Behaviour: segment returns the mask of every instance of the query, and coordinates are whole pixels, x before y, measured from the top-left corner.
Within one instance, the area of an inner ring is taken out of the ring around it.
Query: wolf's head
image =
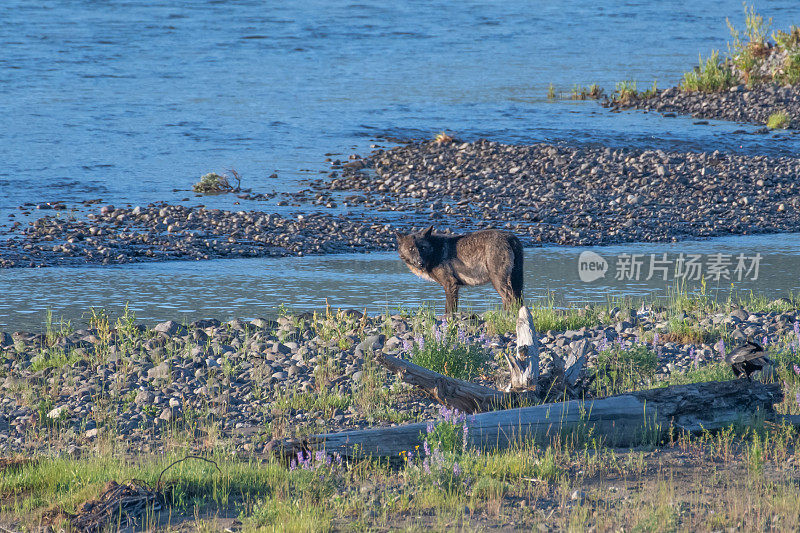
[[[433,229],[433,225],[420,233],[406,234],[396,233],[398,245],[398,253],[402,260],[409,266],[416,269],[429,270],[433,265],[433,258],[434,246],[430,239]]]

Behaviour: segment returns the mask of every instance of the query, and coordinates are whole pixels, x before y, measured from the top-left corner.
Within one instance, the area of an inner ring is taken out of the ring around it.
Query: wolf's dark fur
[[[512,233],[496,230],[486,230],[458,236],[433,235],[433,227],[420,233],[410,234],[397,234],[399,255],[412,272],[418,276],[439,283],[446,291],[446,312],[451,313],[457,309],[458,293],[461,286],[475,286],[490,282],[500,295],[506,309],[512,308],[522,299],[523,277],[523,256],[521,243]]]

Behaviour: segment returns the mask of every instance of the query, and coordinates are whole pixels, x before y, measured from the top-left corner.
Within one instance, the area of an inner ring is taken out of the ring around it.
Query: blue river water
[[[548,84],[566,93],[575,85],[596,83],[611,91],[618,80],[636,80],[642,89],[657,81],[662,88],[675,84],[701,53],[724,48],[729,37],[724,17],[744,25],[740,0],[596,2],[592,0],[538,1],[343,1],[263,2],[259,1],[53,0],[42,2],[7,0],[0,2],[0,106],[4,125],[0,132],[0,217],[26,202],[63,201],[67,203],[96,198],[115,204],[181,201],[202,173],[236,168],[246,185],[258,191],[289,191],[325,170],[325,154],[366,153],[380,136],[429,137],[444,129],[466,139],[482,137],[515,142],[544,141],[780,154],[795,154],[799,139],[791,135],[733,135],[740,125],[720,123],[696,126],[691,119],[636,113],[611,114],[593,102],[547,102]],[[794,0],[776,0],[757,7],[781,29],[800,21],[800,5]],[[205,203],[229,208],[235,197],[204,198]]]
[[[713,121],[698,126],[693,119],[635,112],[610,113],[595,102],[547,101],[548,85],[566,94],[576,85],[596,83],[610,91],[619,80],[635,80],[640,87],[675,85],[701,54],[724,48],[729,36],[724,17],[744,25],[740,0],[595,2],[591,0],[537,1],[344,1],[262,2],[254,0],[111,0],[100,2],[85,0],[3,0],[0,9],[0,230],[22,204],[64,200],[69,206],[94,198],[116,205],[198,201],[188,189],[204,172],[236,169],[255,192],[294,191],[328,171],[325,158],[342,158],[393,143],[385,138],[429,138],[443,130],[467,140],[483,137],[506,142],[554,142],[795,156],[800,150],[800,137],[788,133],[752,134],[758,127]],[[75,320],[90,306],[118,308],[125,300],[137,305],[141,317],[158,320],[175,311],[188,318],[205,314],[255,316],[284,303],[302,308],[319,307],[326,296],[343,305],[380,307],[393,298],[401,305],[423,302],[432,289],[423,283],[415,293],[353,296],[366,275],[376,269],[379,287],[404,279],[393,255],[370,254],[357,259],[297,258],[274,264],[264,260],[0,272],[0,328],[40,325],[46,307]],[[800,4],[795,0],[774,0],[756,7],[780,29],[800,21]],[[528,286],[560,289],[567,300],[582,300],[592,293],[554,266],[552,275]],[[776,240],[743,238],[740,248],[746,250],[776,242],[797,256],[797,235]],[[243,200],[235,209],[287,210],[296,208]],[[767,287],[776,294],[797,288],[789,274]],[[210,207],[234,208],[237,197],[203,197]],[[303,271],[315,282],[282,282],[289,263],[300,278]],[[622,283],[614,293],[641,293],[636,283]],[[359,276],[347,274],[350,264],[362,264]],[[249,291],[260,280],[274,289]],[[218,288],[203,281],[210,271]],[[554,252],[554,265],[565,259]]]

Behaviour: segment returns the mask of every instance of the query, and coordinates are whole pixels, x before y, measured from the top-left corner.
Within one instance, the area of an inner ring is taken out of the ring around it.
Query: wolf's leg
[[[500,296],[503,303],[503,307],[507,310],[513,310],[516,304],[518,298],[516,296],[513,290],[511,280],[506,276],[500,275],[490,276],[490,280],[493,286]]]
[[[444,286],[446,294],[446,300],[445,313],[448,314],[454,313],[457,310],[459,286],[455,284]]]

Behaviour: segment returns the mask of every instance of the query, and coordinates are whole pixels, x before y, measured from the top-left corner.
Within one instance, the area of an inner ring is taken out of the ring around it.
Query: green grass
[[[614,345],[599,354],[596,363],[596,376],[593,386],[597,395],[604,396],[645,388],[652,385],[655,373],[658,367],[658,356],[649,345],[637,344],[630,347],[622,347]]]
[[[600,314],[604,309],[589,306],[585,308],[557,308],[554,298],[550,296],[539,301],[531,301],[527,303],[535,327],[538,332],[574,330],[584,327],[592,327],[600,323]],[[485,311],[483,317],[490,333],[499,334],[505,334],[515,331],[516,327],[517,314],[501,309]]]
[[[681,90],[689,92],[699,91],[702,92],[719,92],[736,85],[737,81],[732,71],[724,62],[720,60],[718,51],[712,51],[711,55],[704,62],[702,56],[699,56],[699,66],[693,70],[684,74],[684,77],[679,86]]]
[[[773,113],[769,116],[766,124],[769,129],[787,129],[790,127],[792,120],[790,116],[784,111],[780,111]]]
[[[240,190],[240,185],[241,181],[237,172],[233,170],[230,171],[237,183],[236,188],[230,182],[229,176],[212,172],[201,176],[200,181],[194,184],[192,188],[194,192],[205,194],[211,194],[229,192],[236,192]]]
[[[587,87],[583,87],[576,84],[570,94],[570,98],[574,100],[600,99],[603,95],[603,90],[597,84],[593,84]]]
[[[637,85],[636,81],[626,80],[617,83],[613,100],[625,104],[630,102],[639,98],[639,93],[637,90]]]
[[[468,343],[461,337],[466,333],[453,322],[436,326],[417,339],[412,349],[412,362],[418,365],[442,374],[461,379],[469,380],[482,371],[487,359],[486,351],[483,347]]]
[[[206,455],[219,466],[192,459],[179,463],[164,474],[170,516],[204,517],[189,526],[214,530],[213,516],[237,516],[244,531],[323,531],[353,528],[360,530],[451,530],[458,523],[458,530],[492,529],[512,522],[525,529],[583,530],[589,528],[640,531],[706,530],[711,525],[724,528],[738,526],[744,530],[796,530],[800,507],[796,494],[797,473],[788,464],[796,460],[797,431],[790,426],[761,426],[702,433],[696,437],[676,433],[674,442],[644,451],[615,450],[591,440],[582,445],[560,441],[540,445],[524,443],[505,450],[479,452],[470,449],[458,454],[443,452],[427,459],[427,468],[418,454],[394,469],[379,461],[345,462],[328,466],[314,459],[310,469],[290,469],[276,462],[244,459],[222,452]],[[98,496],[109,479],[121,482],[135,478],[154,486],[160,472],[173,461],[184,457],[184,450],[132,458],[119,454],[88,455],[78,459],[41,457],[35,462],[6,469],[0,477],[0,513],[7,519],[34,526],[45,511],[56,506],[75,513],[82,502]],[[152,510],[143,518],[142,529],[155,528],[156,518]]]

